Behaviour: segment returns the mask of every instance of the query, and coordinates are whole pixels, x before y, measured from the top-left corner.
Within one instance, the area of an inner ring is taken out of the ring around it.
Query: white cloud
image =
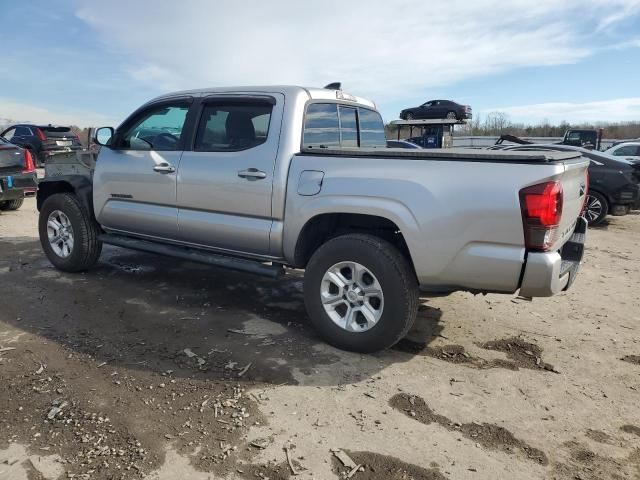
[[[81,2],[76,15],[94,28],[109,48],[120,53],[132,78],[147,85],[156,91],[209,86],[284,83],[318,85],[341,80],[347,91],[388,102],[408,99],[422,94],[428,89],[475,76],[495,73],[521,67],[546,66],[577,62],[593,53],[600,46],[594,32],[605,30],[636,11],[639,0],[542,0],[534,1],[516,0],[506,3],[501,0],[466,1],[462,0],[431,1],[387,0],[327,0],[321,3],[289,0],[216,2],[202,0],[155,2],[152,9],[146,2],[112,0],[106,9],[102,2]],[[603,11],[616,13],[603,17]]]
[[[28,104],[13,101],[9,99],[0,97],[0,126],[16,123],[33,123],[69,125],[74,125],[82,127],[93,126],[114,126],[118,123],[113,119],[103,115],[92,112],[69,110],[52,110]]]
[[[481,113],[486,114],[493,111],[499,111],[507,113],[513,122],[538,122],[547,120],[554,125],[566,120],[570,123],[593,122],[605,121],[610,122],[637,121],[640,117],[640,97],[614,99],[603,101],[596,101],[580,103],[560,102],[555,102],[485,109]]]

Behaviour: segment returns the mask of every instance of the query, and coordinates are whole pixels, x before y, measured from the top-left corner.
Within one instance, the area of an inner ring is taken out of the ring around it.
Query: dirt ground
[[[373,355],[348,354],[325,345],[308,325],[303,305],[299,275],[278,282],[105,246],[99,266],[84,274],[65,274],[53,269],[42,254],[37,237],[35,200],[27,200],[21,211],[0,213],[0,479],[267,479],[487,479],[640,479],[640,215],[612,218],[604,227],[590,229],[584,269],[571,291],[553,298],[524,301],[511,296],[458,294],[423,300],[414,330],[393,350]]]

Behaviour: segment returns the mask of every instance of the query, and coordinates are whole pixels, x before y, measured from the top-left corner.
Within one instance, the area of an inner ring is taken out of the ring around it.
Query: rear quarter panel
[[[563,177],[564,164],[524,164],[429,160],[337,157],[312,155],[295,155],[292,160],[289,174],[283,238],[283,254],[288,261],[292,261],[298,236],[307,221],[321,213],[359,213],[385,217],[397,225],[406,240],[421,287],[434,290],[475,289],[487,291],[512,292],[517,289],[525,252],[518,190],[526,186]],[[320,193],[312,197],[297,194],[298,181],[303,170],[323,171],[325,175]]]

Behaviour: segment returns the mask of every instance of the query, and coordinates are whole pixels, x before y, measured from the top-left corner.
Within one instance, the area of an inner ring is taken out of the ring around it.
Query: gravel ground
[[[19,212],[1,212],[0,218],[0,479],[275,479],[434,479],[640,479],[640,214],[612,218],[604,227],[590,230],[584,267],[573,289],[560,296],[528,302],[508,296],[459,294],[423,300],[414,330],[393,350],[373,355],[347,354],[321,343],[306,321],[298,275],[279,282],[106,246],[98,267],[84,274],[64,274],[53,269],[42,254],[37,237],[35,201],[30,198]]]

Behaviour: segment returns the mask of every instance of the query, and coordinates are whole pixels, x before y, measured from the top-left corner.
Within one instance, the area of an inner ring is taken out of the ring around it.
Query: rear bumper
[[[35,172],[30,174],[24,174],[12,175],[0,174],[0,201],[12,200],[35,195],[37,188],[37,181]]]
[[[526,263],[519,294],[524,297],[545,297],[554,295],[568,289],[574,282],[578,274],[583,256],[587,225],[586,219],[579,217],[573,235],[558,252],[528,252]]]

